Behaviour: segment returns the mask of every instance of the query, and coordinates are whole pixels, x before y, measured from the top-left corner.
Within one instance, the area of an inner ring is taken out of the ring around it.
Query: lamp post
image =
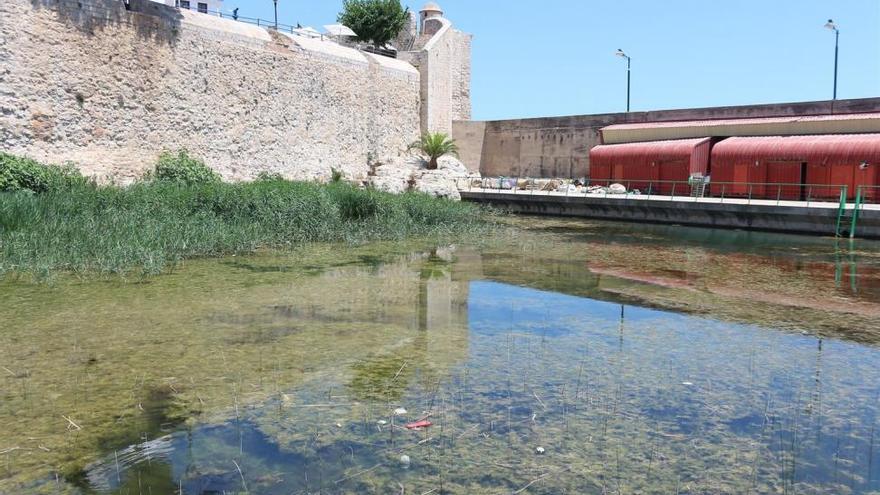
[[[626,54],[622,49],[618,49],[615,53],[615,55],[626,59],[627,63],[627,95],[626,112],[629,113],[630,111],[631,80],[631,57]]]
[[[831,30],[835,32],[835,46],[834,69],[834,79],[833,100],[837,99],[838,71],[839,42],[839,36],[840,32],[835,22],[830,18],[824,27]]]
[[[277,10],[278,0],[273,0],[274,6],[274,18],[275,30],[278,31],[278,12]]]

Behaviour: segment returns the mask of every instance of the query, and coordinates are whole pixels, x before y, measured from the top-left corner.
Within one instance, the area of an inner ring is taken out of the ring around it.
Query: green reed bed
[[[159,273],[185,258],[252,252],[259,249],[280,249],[311,242],[344,242],[353,243],[376,240],[459,235],[484,229],[489,224],[486,211],[472,205],[437,199],[414,193],[391,195],[342,183],[322,184],[294,182],[269,177],[255,182],[233,184],[214,181],[163,180],[154,177],[127,187],[99,186],[79,180],[66,181],[62,185],[37,192],[24,188],[0,193],[0,273],[28,273],[42,277],[57,271],[112,273]]]

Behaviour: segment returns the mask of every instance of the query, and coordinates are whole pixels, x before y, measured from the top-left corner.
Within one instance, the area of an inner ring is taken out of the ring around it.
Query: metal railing
[[[287,33],[296,34],[298,29],[304,29],[300,26],[296,26],[282,23],[275,23],[275,21],[243,16],[233,13],[214,10],[201,10],[192,7],[192,2],[189,9],[178,6],[177,8],[184,10],[188,10],[248,24],[255,25],[255,26]],[[362,51],[368,53],[379,55],[391,58],[397,58],[397,51],[381,48],[377,48],[371,45],[365,44],[343,44],[342,46]],[[329,34],[315,33],[312,37],[321,39],[333,37]]]
[[[856,188],[856,193],[851,215],[850,220],[850,228],[849,233],[851,238],[855,238],[859,218],[866,204],[871,204],[873,205],[880,204],[880,186],[869,186],[861,185]]]
[[[504,194],[563,196],[573,198],[612,198],[627,200],[687,201],[722,204],[727,203],[768,206],[818,207],[836,210],[835,236],[855,237],[860,216],[868,204],[873,211],[880,203],[880,186],[858,186],[852,189],[845,185],[813,184],[762,182],[707,182],[700,180],[681,181],[637,180],[628,181],[594,180],[545,179],[514,177],[463,177],[455,179],[459,191],[490,192]]]

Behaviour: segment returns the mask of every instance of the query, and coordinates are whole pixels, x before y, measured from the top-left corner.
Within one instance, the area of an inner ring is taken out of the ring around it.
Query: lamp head
[[[833,31],[838,31],[838,28],[835,22],[831,19],[830,18],[824,26],[826,28]]]
[[[617,49],[617,50],[615,53],[616,56],[624,58],[629,58],[627,54],[621,49]]]

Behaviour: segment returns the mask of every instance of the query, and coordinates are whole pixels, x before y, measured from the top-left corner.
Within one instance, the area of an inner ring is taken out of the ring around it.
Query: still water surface
[[[121,493],[125,494],[296,493],[688,493],[880,493],[876,432],[880,379],[880,245],[778,235],[526,218],[493,238],[450,245],[378,244],[360,247],[316,246],[292,254],[194,261],[162,277],[124,282],[59,280],[47,287],[8,281],[1,285],[3,330],[0,336],[0,493]],[[410,431],[407,423],[428,420],[430,427]]]

